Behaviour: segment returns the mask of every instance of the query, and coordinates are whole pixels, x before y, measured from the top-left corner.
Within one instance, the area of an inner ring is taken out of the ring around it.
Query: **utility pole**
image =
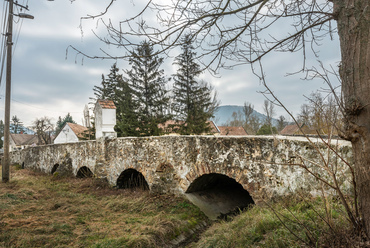
[[[7,40],[7,59],[6,80],[6,84],[5,107],[4,130],[4,145],[3,143],[4,150],[4,154],[2,164],[2,181],[6,183],[9,181],[9,174],[10,160],[9,156],[10,152],[10,113],[11,91],[11,85],[12,63],[12,49],[13,43],[12,39],[13,21],[13,15],[14,17],[13,8],[13,0],[7,0],[9,3],[8,26],[6,34]],[[33,19],[34,17],[27,14],[21,13],[17,15],[20,18],[24,18]],[[28,10],[28,7],[21,5],[17,3],[14,4],[24,9]]]
[[[4,154],[2,166],[2,182],[9,182],[9,172],[10,162],[9,153],[10,145],[9,147],[10,141],[10,109],[11,87],[11,74],[12,70],[11,66],[12,62],[12,47],[13,43],[12,39],[13,19],[13,0],[9,0],[9,6],[8,25],[7,34],[6,32],[7,40],[7,58],[6,81],[6,86],[5,105],[5,109],[4,132]]]

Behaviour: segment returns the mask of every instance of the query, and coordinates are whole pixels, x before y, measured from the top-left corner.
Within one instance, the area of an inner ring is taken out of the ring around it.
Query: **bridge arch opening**
[[[93,173],[92,172],[88,167],[84,166],[80,168],[77,173],[76,177],[79,178],[91,178],[93,177]]]
[[[59,164],[55,164],[52,169],[51,172],[51,174],[54,174],[58,168],[59,166]]]
[[[229,215],[236,214],[243,210],[247,209],[255,204],[248,191],[244,189],[242,185],[226,175],[215,173],[209,173],[201,176],[195,179],[190,185],[185,193],[186,197],[195,205],[199,207],[209,218],[214,220],[220,218],[224,218]]]
[[[143,175],[138,171],[134,169],[130,168],[123,171],[120,175],[117,180],[117,187],[121,189],[136,189],[149,190],[149,186]]]

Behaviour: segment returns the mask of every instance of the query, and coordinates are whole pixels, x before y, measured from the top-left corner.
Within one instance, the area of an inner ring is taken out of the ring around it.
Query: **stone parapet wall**
[[[342,179],[342,183],[349,185],[348,169],[344,163],[337,158],[342,157],[352,164],[352,150],[349,142],[339,141],[336,145],[335,151],[328,152],[327,147],[317,139],[313,142],[318,144],[316,148],[306,140],[297,138],[258,136],[235,137],[225,136],[162,136],[154,137],[102,139],[95,141],[32,147],[16,152],[11,153],[11,162],[22,164],[27,168],[37,169],[50,174],[55,164],[62,164],[69,158],[72,164],[72,172],[75,176],[80,168],[86,166],[99,178],[106,178],[111,185],[116,185],[117,179],[124,170],[131,168],[137,170],[144,176],[152,192],[183,194],[195,179],[205,174],[214,173],[222,174],[234,179],[242,185],[251,195],[256,200],[287,194],[301,189],[313,192],[318,188],[318,181],[297,165],[304,161],[307,166],[325,176],[320,167],[323,163],[319,152],[324,154],[323,159],[329,159],[330,166],[337,166]]]

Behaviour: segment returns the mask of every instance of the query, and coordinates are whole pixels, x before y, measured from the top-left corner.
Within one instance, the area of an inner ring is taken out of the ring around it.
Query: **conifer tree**
[[[165,122],[169,117],[166,110],[169,101],[168,94],[168,90],[166,90],[166,84],[168,80],[164,76],[164,70],[159,68],[163,63],[163,59],[156,55],[150,43],[144,41],[136,49],[131,52],[131,57],[128,63],[132,66],[130,70],[126,70],[127,80],[132,91],[133,103],[136,109],[138,128],[140,136],[147,136],[160,135],[162,132],[158,125]]]
[[[22,133],[24,130],[23,124],[17,116],[16,115],[12,117],[12,124],[10,128],[12,133],[17,134]]]
[[[122,75],[117,72],[119,72],[119,68],[117,66],[115,62],[111,67],[110,72],[107,77],[109,78],[106,78],[103,73],[102,76],[102,81],[100,86],[94,86],[93,90],[94,92],[94,97],[89,99],[93,100],[94,105],[95,103],[98,99],[105,99],[114,100],[115,94],[115,90],[118,86],[119,83],[122,79]]]
[[[117,88],[115,90],[115,95],[114,100],[116,107],[116,115],[117,123],[115,127],[115,131],[117,132],[118,137],[139,136],[140,133],[138,128],[139,126],[138,119],[138,115],[136,111],[138,108],[137,103],[133,99],[133,92],[128,82],[122,79],[119,83]]]
[[[61,116],[60,115],[56,124],[56,133],[57,133],[63,128],[66,123],[76,123],[73,119],[71,115],[70,114],[69,112],[62,120]]]
[[[207,82],[201,81],[198,78],[202,72],[200,69],[200,65],[196,63],[195,58],[197,57],[189,35],[185,35],[182,40],[182,53],[175,58],[174,64],[178,66],[177,73],[173,75],[174,77],[174,87],[173,91],[174,99],[174,110],[176,113],[179,120],[182,121],[179,126],[181,134],[202,134],[210,131],[210,128],[207,122],[207,120],[213,117],[215,110],[219,104],[216,98],[217,98],[216,93],[212,94],[213,89]]]
[[[102,74],[102,81],[100,86],[94,86],[93,90],[94,92],[94,97],[89,98],[93,100],[92,104],[95,104],[98,99],[108,99],[113,101],[116,107],[116,122],[115,130],[117,133],[118,137],[133,136],[139,136],[138,127],[137,105],[133,101],[133,97],[132,90],[129,85],[127,81],[123,79],[123,75],[119,73],[119,69],[115,63],[111,66],[110,73],[106,76]]]

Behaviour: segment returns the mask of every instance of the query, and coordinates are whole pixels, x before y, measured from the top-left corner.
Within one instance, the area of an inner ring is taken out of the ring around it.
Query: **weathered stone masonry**
[[[160,136],[162,137],[121,138],[34,147],[11,153],[11,162],[23,164],[25,168],[37,169],[50,174],[55,164],[65,164],[67,160],[72,163],[71,171],[75,176],[79,169],[85,166],[91,170],[96,177],[107,179],[111,185],[116,185],[117,179],[124,170],[131,168],[137,170],[145,177],[151,191],[166,193],[184,194],[193,181],[204,174],[215,173],[222,174],[234,179],[242,185],[250,194],[255,201],[295,191],[302,188],[313,192],[317,185],[317,181],[302,169],[291,164],[299,162],[300,155],[314,162],[320,163],[320,157],[312,145],[306,141],[290,138],[254,136],[240,137],[186,136]],[[349,143],[341,141],[337,148],[340,155],[348,161],[352,161],[352,150]],[[342,173],[348,173],[347,169],[340,160],[338,164]],[[330,155],[331,162],[335,163],[337,157],[332,151]],[[328,149],[321,144],[319,150],[324,151]],[[318,170],[318,165],[310,164]]]

